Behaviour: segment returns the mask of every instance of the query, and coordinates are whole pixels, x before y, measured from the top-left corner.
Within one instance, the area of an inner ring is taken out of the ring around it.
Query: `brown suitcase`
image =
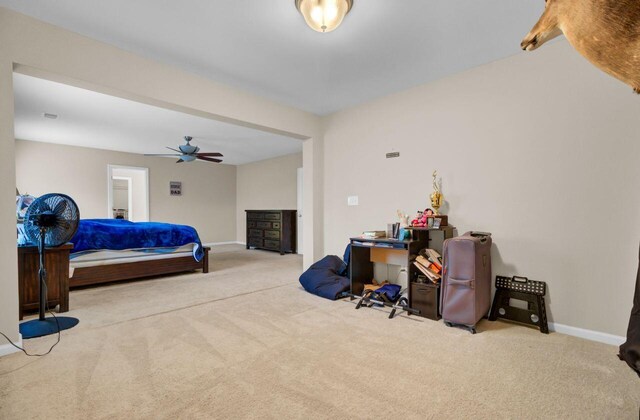
[[[479,320],[488,315],[491,304],[491,252],[492,240],[489,233],[473,232],[468,232],[463,235],[455,238],[448,239],[444,242],[443,253],[443,268],[444,272],[442,284],[441,303],[442,318],[447,326],[462,326],[475,333],[475,327]]]

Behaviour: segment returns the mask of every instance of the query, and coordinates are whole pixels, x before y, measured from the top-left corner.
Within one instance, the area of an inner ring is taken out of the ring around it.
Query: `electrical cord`
[[[0,331],[0,335],[1,335],[14,347],[18,349],[23,352],[26,356],[33,357],[42,357],[50,354],[54,347],[60,342],[61,336],[61,329],[57,318],[54,313],[50,310],[47,297],[45,303],[47,312],[52,315],[56,323],[57,329],[57,338],[56,342],[52,345],[46,353],[36,354],[32,354],[28,353],[26,349],[17,345],[10,340],[4,333]],[[45,281],[41,282],[43,283],[45,290],[45,296],[48,296],[48,288]]]

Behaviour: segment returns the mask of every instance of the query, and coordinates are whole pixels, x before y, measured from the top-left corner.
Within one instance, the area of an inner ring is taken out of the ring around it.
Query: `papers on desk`
[[[366,231],[362,233],[362,238],[370,239],[383,238],[387,235],[385,231],[377,231],[373,230],[371,231]]]

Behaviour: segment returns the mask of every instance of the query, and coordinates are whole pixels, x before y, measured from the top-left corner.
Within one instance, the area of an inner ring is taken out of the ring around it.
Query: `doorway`
[[[113,218],[118,219],[131,220],[132,214],[132,204],[133,200],[132,193],[132,177],[112,176],[113,207]]]
[[[148,168],[123,166],[117,165],[108,165],[108,199],[107,218],[114,219],[122,219],[137,222],[144,222],[149,221],[149,191]]]

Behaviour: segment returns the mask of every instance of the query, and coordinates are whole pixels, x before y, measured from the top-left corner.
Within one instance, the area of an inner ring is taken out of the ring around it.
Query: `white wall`
[[[322,135],[319,119],[314,115],[275,103],[266,99],[234,89],[136,55],[5,9],[0,7],[0,126],[0,177],[4,181],[0,186],[0,202],[6,203],[0,207],[0,249],[4,250],[0,256],[0,329],[13,340],[18,341],[18,328],[17,255],[12,250],[15,245],[15,209],[13,204],[15,189],[13,86],[12,73],[14,68],[21,72],[133,100],[287,135],[304,140],[305,182],[308,188],[305,197],[305,217],[309,219],[309,230],[305,232],[305,251],[304,262],[307,266],[322,253],[322,239],[320,227],[312,217],[322,209],[321,180],[321,154]]]
[[[149,178],[150,220],[190,225],[196,228],[203,243],[235,241],[236,235],[235,224],[228,221],[236,218],[236,166],[198,162],[177,165],[173,159],[146,156],[135,154],[28,141],[18,140],[15,147],[16,181],[18,189],[37,196],[50,192],[61,192],[70,195],[78,204],[82,218],[108,218],[108,164],[149,168]],[[183,196],[169,196],[169,181],[181,181],[183,185]],[[116,170],[119,175],[141,176],[131,171]],[[134,196],[143,194],[134,190]],[[134,222],[140,216],[134,214]],[[59,162],[58,166],[50,163]]]
[[[632,301],[640,231],[640,128],[640,98],[626,86],[595,69],[570,48],[566,42],[559,42],[532,53],[519,55],[334,114],[325,119],[325,226],[326,252],[340,254],[349,238],[365,229],[382,229],[396,218],[396,208],[412,213],[429,206],[432,171],[437,168],[443,179],[443,191],[451,221],[461,233],[472,229],[492,232],[495,245],[493,256],[494,274],[523,275],[549,283],[547,302],[553,322],[619,335],[625,334]],[[360,206],[347,207],[347,195],[359,195]],[[402,155],[397,159],[385,159],[385,153],[394,150]]]
[[[295,210],[297,206],[297,168],[302,167],[303,159],[302,154],[299,153],[237,166],[237,241],[246,243],[246,221],[245,210],[256,209],[284,209]]]

